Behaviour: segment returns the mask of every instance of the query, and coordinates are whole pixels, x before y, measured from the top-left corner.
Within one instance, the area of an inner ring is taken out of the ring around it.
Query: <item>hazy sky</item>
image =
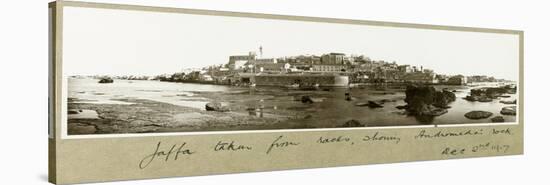
[[[514,80],[518,78],[519,55],[518,36],[505,34],[482,33],[387,27],[276,20],[195,15],[69,7],[64,7],[63,52],[64,75],[81,75],[104,74],[116,75],[125,74],[152,75],[177,72],[185,68],[196,68],[216,64],[227,63],[229,55],[243,55],[256,50],[262,45],[265,57],[277,57],[310,54],[320,55],[324,53],[335,52],[358,55],[363,54],[375,60],[395,61],[399,64],[410,64],[432,69],[437,73],[470,75],[481,74]]]

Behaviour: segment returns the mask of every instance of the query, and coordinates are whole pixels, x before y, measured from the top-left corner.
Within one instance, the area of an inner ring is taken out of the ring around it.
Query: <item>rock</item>
[[[508,101],[502,100],[501,99],[500,103],[507,104],[516,104],[517,102],[517,100]]]
[[[404,101],[406,102],[408,107],[408,111],[414,114],[418,113],[427,106],[432,104],[435,91],[436,91],[435,88],[427,86],[417,86],[409,85],[411,86],[407,86],[406,91],[405,90],[406,97]]]
[[[407,103],[406,109],[410,115],[421,116],[435,116],[442,115],[448,112],[441,109],[446,108],[448,103],[456,100],[455,94],[449,91],[445,90],[441,91],[437,91],[434,87],[430,86],[418,85],[409,85],[405,91],[406,97],[404,101]]]
[[[473,101],[477,101],[477,98],[473,96],[467,95],[467,96],[463,98],[465,100],[475,102]]]
[[[448,110],[443,108],[437,108],[430,110],[431,111],[425,113],[424,115],[431,116],[439,116],[444,114],[448,112]]]
[[[435,92],[434,96],[434,100],[433,105],[440,108],[445,108],[449,107],[446,105],[456,100],[456,96],[454,93],[447,90],[442,90],[444,91],[436,92]]]
[[[493,114],[493,113],[486,111],[471,111],[467,113],[464,116],[470,119],[483,119],[491,117]]]
[[[475,101],[482,102],[492,102],[493,100],[493,99],[484,95],[475,96],[471,95],[469,95],[464,98],[465,100],[475,102]]]
[[[394,107],[401,110],[402,109],[406,109],[409,107],[406,105],[398,105],[400,106],[398,106]]]
[[[109,78],[101,78],[99,82],[97,83],[112,83],[115,81],[113,79]]]
[[[505,121],[503,117],[501,116],[496,116],[490,119],[492,120],[490,121],[495,122],[504,122]]]
[[[313,99],[309,96],[302,96],[301,98],[301,102],[304,103],[314,103]]]
[[[354,101],[358,99],[354,97],[350,97],[348,98],[347,96],[345,100],[348,101]]]
[[[503,87],[492,87],[490,88],[485,88],[485,93],[488,97],[495,98],[499,97],[508,92],[507,88]]]
[[[363,124],[358,121],[354,119],[353,119],[351,120],[350,120],[343,124],[342,127],[365,127],[365,124]]]
[[[77,110],[71,109],[69,111],[68,109],[68,114],[79,114],[79,112],[82,112]]]
[[[476,101],[481,102],[491,102],[494,100],[492,98],[485,96],[483,96]]]
[[[514,94],[516,90],[515,91],[515,86],[513,89],[511,86],[507,85],[508,86],[496,87],[489,87],[485,88],[471,89],[470,91],[470,95],[467,96],[463,99],[470,101],[488,102],[492,102],[492,100],[497,98],[500,97],[511,97],[508,95],[502,95],[507,93],[510,94]]]
[[[225,106],[222,106],[222,104],[218,102],[210,102],[205,105],[205,109],[208,111],[215,111],[222,112],[226,112],[230,111],[229,107]]]
[[[367,106],[371,108],[380,108],[384,107],[380,104],[373,101],[369,101],[365,102],[358,102],[354,104],[357,106]]]
[[[506,106],[508,107],[503,107],[500,112],[503,115],[516,115],[516,106]]]
[[[381,108],[384,107],[380,104],[373,101],[368,101],[367,106],[371,108]]]

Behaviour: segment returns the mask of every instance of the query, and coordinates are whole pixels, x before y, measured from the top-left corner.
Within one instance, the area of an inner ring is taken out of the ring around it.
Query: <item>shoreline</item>
[[[237,87],[219,91],[190,90],[184,91],[165,91],[156,87],[152,90],[138,88],[130,90],[139,94],[126,96],[133,97],[141,97],[139,93],[158,97],[128,98],[118,97],[119,92],[109,92],[93,89],[75,89],[75,94],[68,99],[68,110],[77,111],[74,115],[69,114],[68,125],[68,135],[89,134],[109,134],[132,133],[217,131],[248,130],[296,129],[311,128],[339,128],[351,126],[377,127],[419,125],[432,123],[420,123],[413,117],[405,114],[395,107],[404,104],[404,89],[390,86],[382,88],[374,87],[364,88],[350,88],[354,99],[350,101],[344,101],[344,88],[333,88],[328,91],[322,90],[302,90],[271,87],[261,87],[249,88]],[[482,120],[472,120],[460,121],[448,116],[454,116],[444,114],[440,120],[433,123],[439,125],[446,124],[480,124]],[[203,105],[209,102],[219,102],[230,108],[229,112],[206,111]],[[384,107],[379,109],[358,106],[355,104],[367,101],[381,101]],[[96,118],[87,117],[82,115],[78,116],[78,112],[90,110],[97,114]],[[467,93],[463,91],[474,87],[456,86],[457,92]],[[313,103],[303,103],[302,96],[310,96]],[[93,87],[105,87],[109,89],[116,88],[111,85],[104,86],[92,84]],[[505,116],[508,123],[516,117]],[[118,83],[126,88],[126,84],[139,84],[135,83]],[[94,102],[94,97],[100,98],[98,102]],[[198,103],[191,106],[190,101]],[[490,105],[481,102],[481,106]],[[346,111],[334,112],[339,109]],[[438,88],[445,88],[444,84]],[[180,89],[180,84],[175,86]]]
[[[276,116],[265,113],[263,117],[255,117],[239,111],[234,111],[226,113],[222,112],[208,111],[145,99],[115,99],[117,100],[134,104],[100,104],[78,103],[68,103],[69,110],[91,110],[97,113],[97,119],[83,118],[68,118],[68,135],[91,134],[141,133],[158,132],[180,132],[230,130],[279,129],[285,127],[276,124],[291,118],[283,116]]]

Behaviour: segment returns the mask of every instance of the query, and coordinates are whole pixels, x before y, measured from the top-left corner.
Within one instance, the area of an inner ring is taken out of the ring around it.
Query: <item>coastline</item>
[[[353,100],[344,101],[346,88],[339,88],[308,90],[304,90],[274,87],[243,87],[208,85],[203,87],[216,88],[211,90],[199,89],[194,85],[182,91],[182,87],[190,85],[185,83],[137,81],[127,83],[120,80],[112,84],[103,84],[89,83],[93,87],[102,87],[95,89],[84,86],[72,90],[72,95],[68,100],[69,115],[68,124],[68,135],[91,134],[105,134],[171,132],[219,131],[244,130],[262,130],[316,128],[338,128],[354,126],[376,127],[417,125],[426,124],[456,124],[481,123],[485,120],[464,120],[464,113],[458,113],[454,115],[445,114],[431,123],[422,123],[395,106],[405,105],[404,89],[399,86],[372,86],[352,88],[350,90]],[[219,102],[222,106],[227,106],[229,111],[205,111],[205,104],[211,102]],[[373,101],[383,104],[383,108],[360,107],[357,103]],[[469,88],[465,86],[458,86],[453,89],[462,94],[469,92]],[[473,102],[465,102],[461,97],[457,97],[461,103],[489,106],[489,103]],[[516,116],[504,116],[506,122],[514,121]],[[306,103],[302,101],[304,96],[311,97],[312,103]],[[125,92],[109,91],[118,88],[117,84],[124,88]],[[176,87],[170,90],[161,89],[167,85]],[[151,86],[147,83],[156,83],[161,86]],[[128,89],[128,86],[137,86],[140,88]],[[93,101],[94,96],[103,100]],[[437,86],[439,90],[448,86]],[[123,92],[137,93],[131,95]],[[462,118],[455,121],[456,117]],[[494,110],[495,115],[499,113]]]

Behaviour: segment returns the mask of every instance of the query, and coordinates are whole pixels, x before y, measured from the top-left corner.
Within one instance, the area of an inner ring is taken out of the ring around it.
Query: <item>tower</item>
[[[260,58],[263,58],[263,47],[261,46],[260,45],[259,50]]]

